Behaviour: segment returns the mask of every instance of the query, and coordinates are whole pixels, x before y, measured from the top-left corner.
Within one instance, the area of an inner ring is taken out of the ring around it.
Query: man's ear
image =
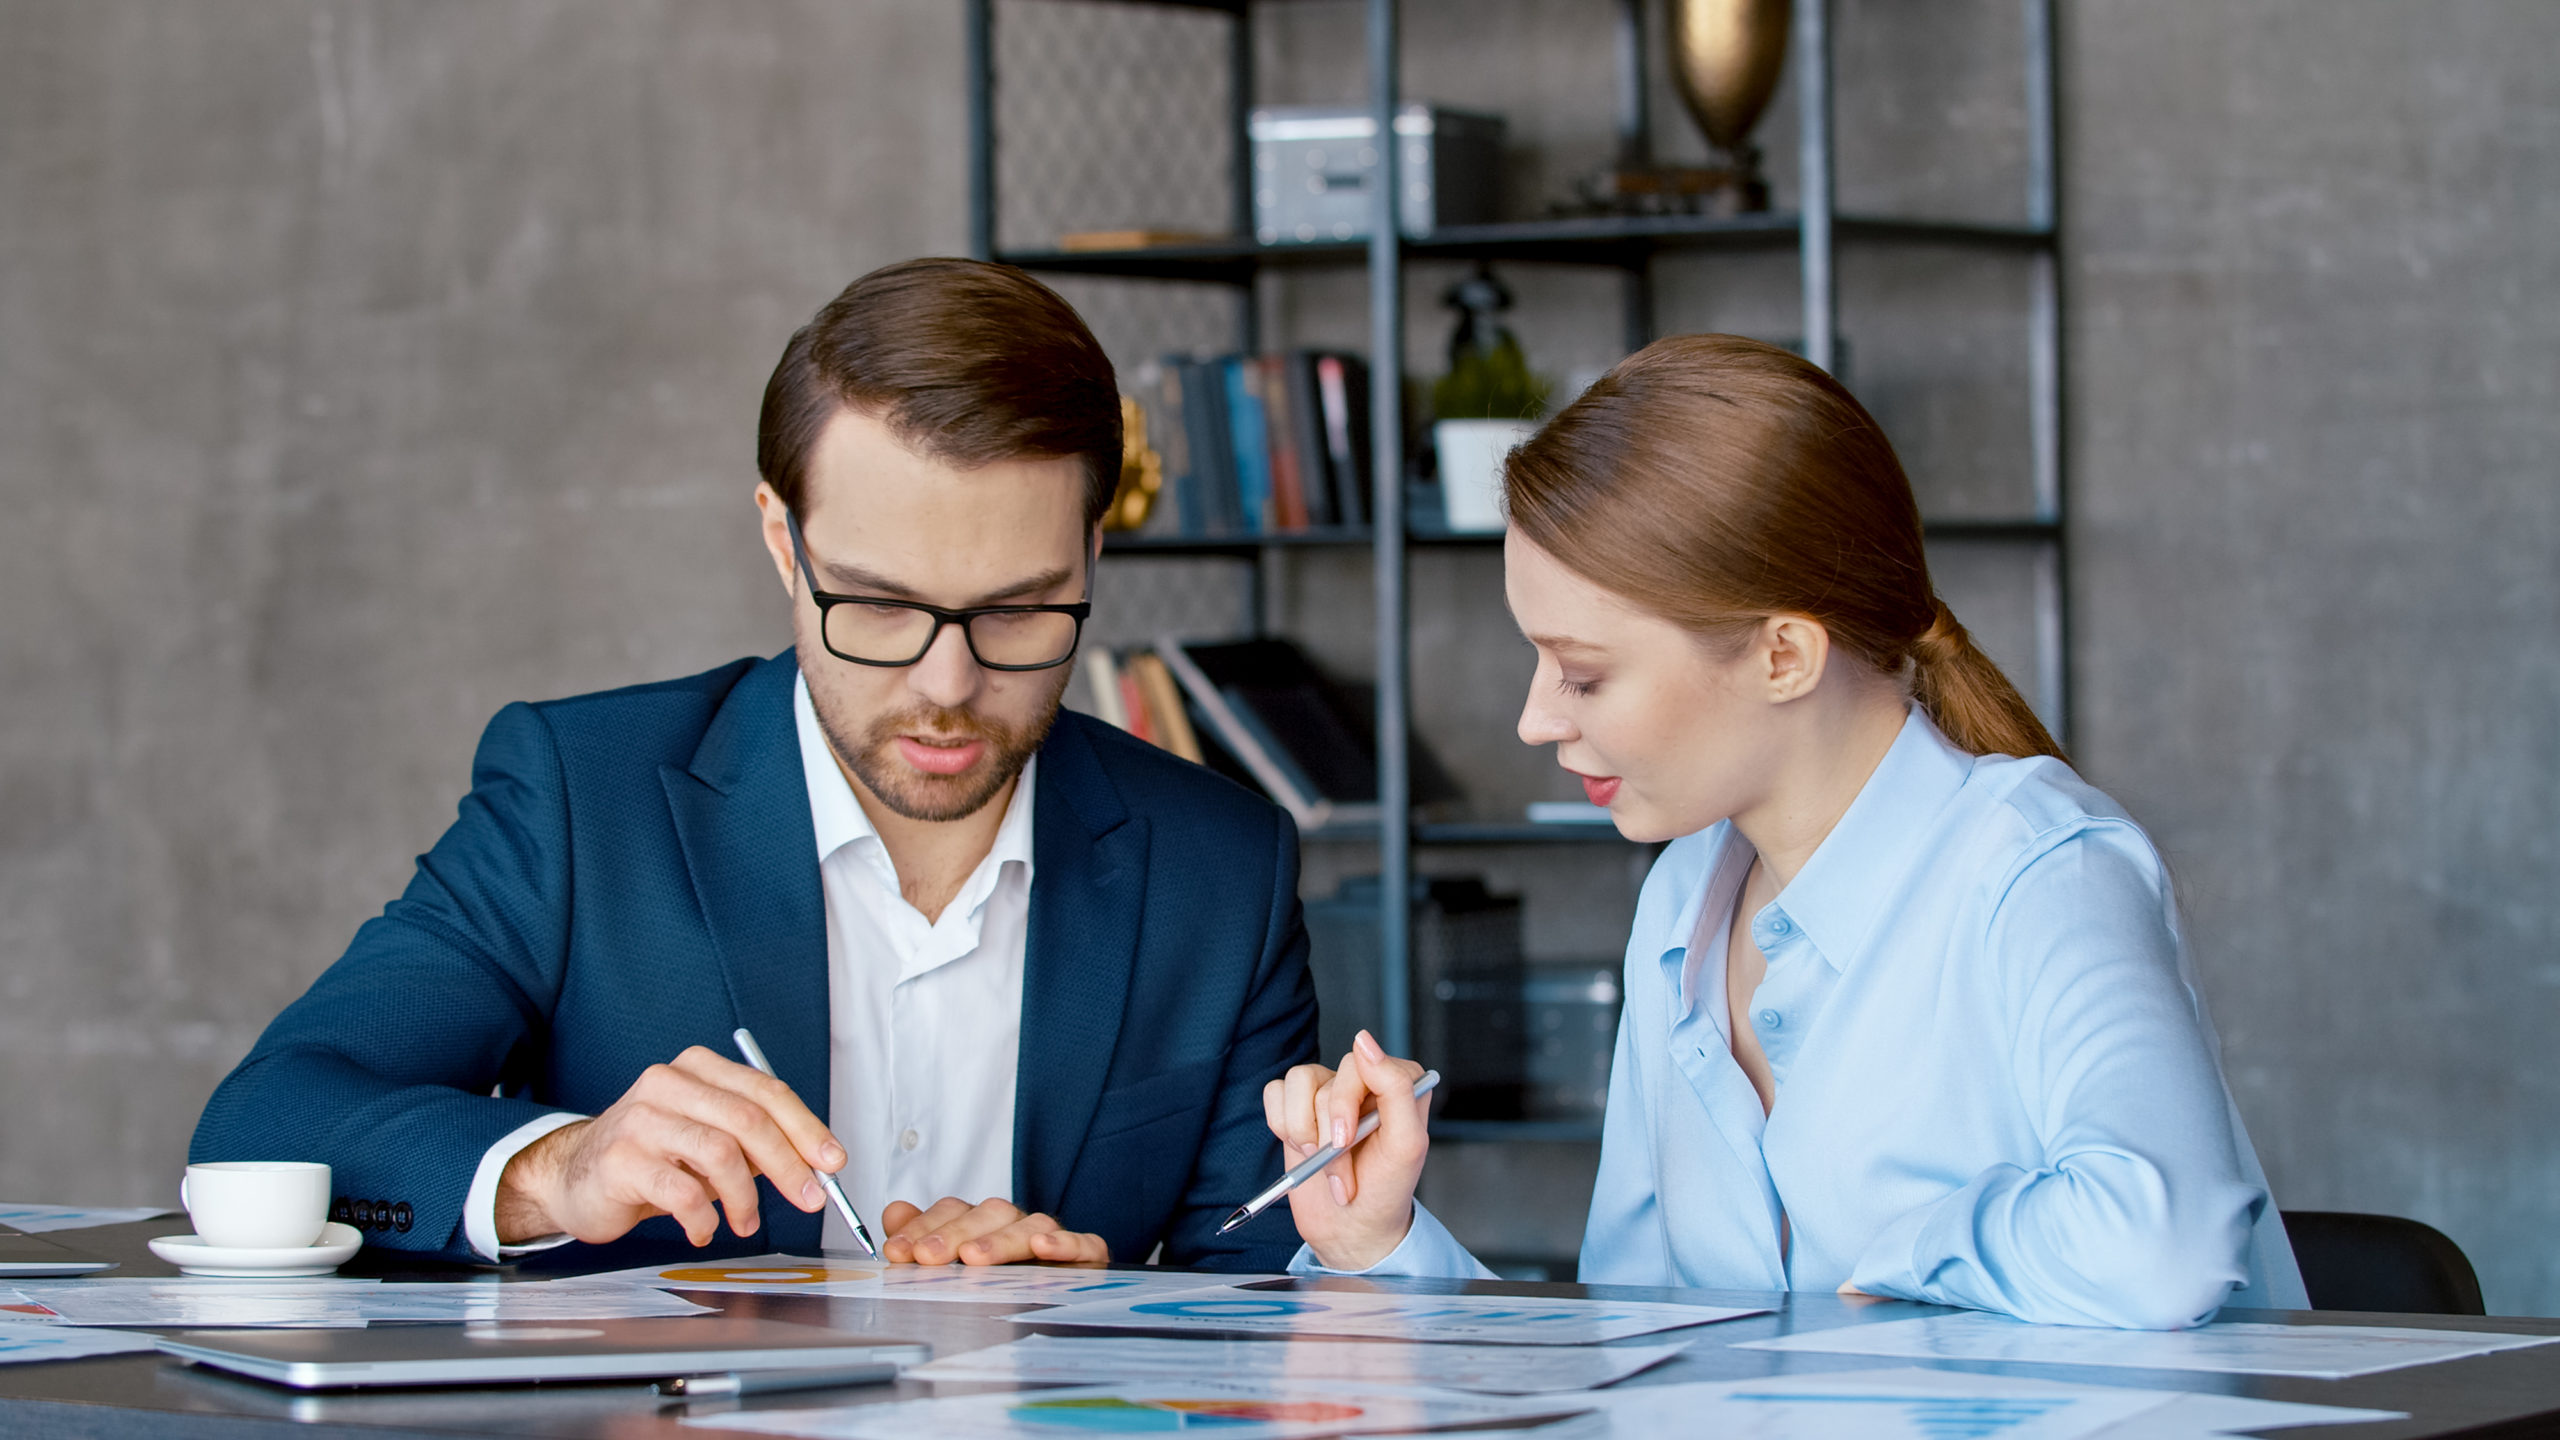
[[[1099,559],[1104,547],[1105,531],[1102,523],[1097,522],[1092,526],[1088,541],[1088,570],[1085,590],[1087,598],[1091,596],[1095,574],[1098,570]]]
[[[1778,615],[1764,621],[1758,645],[1766,667],[1767,698],[1773,703],[1785,703],[1810,694],[1818,687],[1827,665],[1829,645],[1827,629],[1816,620],[1799,615]]]
[[[799,587],[799,576],[787,520],[787,508],[769,484],[760,481],[754,491],[754,500],[760,514],[760,535],[788,595],[797,598]]]

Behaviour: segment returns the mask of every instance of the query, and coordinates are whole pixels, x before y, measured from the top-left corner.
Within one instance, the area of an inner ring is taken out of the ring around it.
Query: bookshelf
[[[1365,271],[1374,485],[1374,525],[1212,536],[1113,533],[1105,543],[1109,555],[1227,559],[1252,567],[1257,626],[1262,567],[1273,555],[1306,550],[1367,550],[1374,593],[1376,726],[1382,825],[1331,827],[1305,836],[1311,846],[1346,840],[1377,845],[1383,898],[1408,894],[1418,848],[1626,845],[1605,825],[1422,822],[1414,815],[1406,756],[1411,719],[1408,561],[1418,550],[1498,547],[1500,536],[1420,530],[1409,521],[1401,477],[1406,467],[1404,270],[1410,262],[1478,259],[1598,268],[1619,274],[1624,347],[1631,352],[1654,339],[1653,265],[1677,253],[1795,254],[1804,352],[1832,369],[1839,326],[1835,257],[1842,246],[1928,247],[2017,256],[2024,261],[2029,504],[2022,513],[1928,521],[1930,539],[2020,548],[2032,568],[2034,681],[2029,694],[2057,736],[2069,735],[2068,525],[2062,471],[2063,386],[2055,141],[2053,0],[2021,0],[2025,132],[2023,219],[1985,224],[1835,211],[1831,0],[1794,0],[1790,58],[1798,115],[1797,210],[1742,215],[1555,218],[1441,227],[1425,235],[1399,235],[1393,211],[1400,146],[1381,146],[1367,239],[1264,244],[1252,239],[1252,159],[1246,118],[1256,102],[1253,7],[1286,0],[1134,0],[1138,5],[1227,16],[1224,62],[1232,161],[1227,209],[1232,236],[1137,249],[1076,250],[998,244],[996,0],[966,0],[971,253],[1047,274],[1209,284],[1235,293],[1235,349],[1261,350],[1254,284],[1265,271],[1325,269]],[[1580,0],[1613,13],[1621,147],[1640,154],[1647,143],[1645,0]],[[1398,898],[1380,900],[1380,1031],[1389,1048],[1409,1054],[1411,914]],[[1398,0],[1361,0],[1367,108],[1382,135],[1401,105]],[[1435,1134],[1470,1141],[1596,1140],[1597,1121],[1435,1121]],[[1005,0],[1008,5],[1059,4],[1059,0]]]

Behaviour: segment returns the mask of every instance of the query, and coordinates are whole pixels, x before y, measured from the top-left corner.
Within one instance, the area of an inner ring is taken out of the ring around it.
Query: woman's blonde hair
[[[1510,455],[1504,491],[1511,524],[1576,573],[1643,608],[1700,633],[1719,635],[1775,614],[1800,614],[1822,623],[1836,648],[1889,676],[1906,677],[1914,697],[1949,740],[1970,753],[2065,757],[2041,721],[1936,594],[1928,573],[1919,512],[1908,480],[1881,428],[1849,393],[1821,369],[1778,347],[1728,334],[1667,337],[1621,363]]]

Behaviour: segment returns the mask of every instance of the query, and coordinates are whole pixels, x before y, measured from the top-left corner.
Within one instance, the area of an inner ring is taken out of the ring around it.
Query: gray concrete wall
[[[688,671],[783,639],[744,507],[755,395],[787,330],[854,273],[963,242],[959,7],[944,0],[0,0],[0,727],[0,1199],[165,1201],[198,1105],[263,1022],[333,956],[450,816],[479,726],[500,702]],[[2535,0],[2410,7],[2383,0],[2086,0],[2063,6],[2078,755],[2169,848],[2242,1102],[2285,1204],[2412,1213],[2466,1245],[2498,1310],[2560,1314],[2560,1063],[2544,1040],[2560,1007],[2560,436],[2553,213],[2560,186],[2560,13]],[[2020,138],[2010,0],[1840,0],[1844,205],[2014,215]],[[2005,509],[2022,476],[2014,272],[1941,257],[1850,255],[1843,274],[1852,381],[1901,439],[1926,498],[1941,511]],[[1410,92],[1509,112],[1524,214],[1608,153],[1604,0],[1407,0]],[[1416,564],[1429,642],[1419,714],[1488,816],[1559,791],[1548,763],[1507,738],[1526,662],[1501,618],[1490,556],[1437,553]],[[1433,860],[1532,891],[1531,950],[1559,959],[1617,950],[1631,881],[1617,858],[1504,852]],[[1274,99],[1356,98],[1357,6],[1301,0],[1264,11],[1264,89]],[[1663,267],[1662,325],[1792,334],[1790,266],[1688,258]],[[1556,374],[1614,359],[1616,289],[1598,277],[1519,266],[1519,330]],[[1070,286],[1124,364],[1166,347],[1220,344],[1231,312],[1214,292]],[[1110,569],[1098,634],[1227,624],[1242,594],[1218,565]],[[1344,670],[1365,668],[1367,597],[1356,557],[1284,566],[1271,612]],[[1104,134],[1147,134],[1120,42],[1022,34],[1088,96]],[[1357,280],[1343,275],[1268,286],[1260,302],[1275,340],[1361,342]],[[2024,662],[2015,569],[1943,554],[1949,593],[2007,661]],[[1186,199],[1122,217],[1146,192],[1057,186],[1052,201],[1077,223],[1201,223]],[[1416,276],[1412,358],[1433,361],[1437,272]],[[1160,172],[1216,173],[1217,143],[1186,129]],[[1441,1193],[1500,1192],[1499,1166],[1468,1156]],[[1671,155],[1695,146],[1665,88],[1656,127]],[[1369,863],[1341,847],[1309,858],[1313,884]],[[1762,142],[1783,158],[1795,133],[1783,91]],[[1055,29],[1082,7],[1007,3]],[[1185,80],[1173,98],[1215,108],[1221,88]],[[1579,1233],[1561,1199],[1545,1231]]]

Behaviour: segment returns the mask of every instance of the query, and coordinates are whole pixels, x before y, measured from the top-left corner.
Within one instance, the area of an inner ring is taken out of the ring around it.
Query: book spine
[[[1135,669],[1133,655],[1131,664],[1120,667],[1117,682],[1122,699],[1122,707],[1129,724],[1130,733],[1163,749],[1163,743],[1148,711],[1147,700]]]
[[[1196,763],[1204,763],[1204,756],[1162,652],[1139,652],[1130,658],[1130,668],[1136,675],[1161,746],[1184,759]]]
[[[1132,729],[1121,686],[1119,669],[1108,647],[1096,647],[1085,656],[1084,666],[1089,687],[1092,691],[1096,716],[1125,731]]]
[[[1207,533],[1234,533],[1243,529],[1238,500],[1239,493],[1228,400],[1222,364],[1215,361],[1191,362],[1186,373],[1186,397],[1196,397],[1202,427],[1194,434],[1194,456],[1200,474]]]
[[[1234,356],[1223,362],[1226,398],[1240,512],[1240,530],[1254,534],[1271,528],[1270,502],[1272,490],[1264,410],[1255,386],[1250,381],[1251,357]]]
[[[1335,501],[1329,453],[1312,352],[1297,349],[1282,356],[1282,388],[1285,392],[1292,451],[1296,457],[1301,491],[1310,526],[1329,527],[1341,524]]]
[[[1330,353],[1316,358],[1316,374],[1334,487],[1335,505],[1345,525],[1371,524],[1367,478],[1370,463],[1365,444],[1367,430],[1365,369],[1357,370],[1358,358]]]
[[[1257,738],[1256,729],[1240,723],[1226,696],[1217,689],[1184,651],[1179,640],[1169,637],[1157,641],[1156,656],[1198,707],[1218,737],[1267,793],[1287,810],[1302,830],[1318,829],[1330,817],[1333,807],[1298,789]]]
[[[1309,509],[1295,445],[1294,419],[1284,375],[1286,356],[1266,355],[1255,358],[1252,369],[1265,418],[1266,444],[1273,487],[1272,510],[1276,529],[1303,530],[1309,526]]]

